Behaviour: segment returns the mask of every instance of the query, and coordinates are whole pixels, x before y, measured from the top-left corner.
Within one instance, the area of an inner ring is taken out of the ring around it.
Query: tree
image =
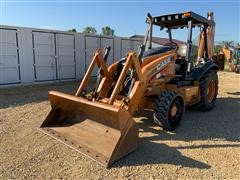
[[[219,44],[226,45],[229,47],[234,47],[234,43],[235,45],[234,41],[223,41]]]
[[[218,44],[214,46],[214,53],[218,54],[222,49],[222,45]]]
[[[236,47],[240,49],[240,43],[238,42],[236,46]]]
[[[94,27],[88,26],[83,29],[83,33],[96,34],[97,32],[97,31]]]
[[[113,29],[108,26],[104,26],[106,27],[102,27],[102,31],[101,35],[112,36],[114,36],[114,32],[115,32]]]
[[[69,30],[67,31],[69,32],[76,32],[78,31],[74,28]]]

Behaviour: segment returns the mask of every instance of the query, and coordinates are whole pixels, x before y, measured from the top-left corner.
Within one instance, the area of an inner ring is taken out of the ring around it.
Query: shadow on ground
[[[217,140],[221,139],[233,142],[240,142],[240,111],[239,113],[240,105],[240,98],[219,98],[215,108],[211,111],[207,112],[203,112],[187,109],[184,117],[179,127],[172,133],[167,132],[162,130],[156,129],[152,121],[152,112],[148,111],[139,112],[135,114],[135,117],[140,119],[138,123],[141,132],[151,132],[152,136],[142,137],[140,140],[139,147],[137,151],[119,161],[114,165],[115,167],[128,166],[139,166],[149,164],[170,164],[193,168],[203,169],[207,169],[211,167],[210,165],[204,163],[182,155],[178,149],[216,148],[219,147],[240,147],[240,144],[219,144],[199,145],[195,145],[174,147],[170,147],[163,143],[170,140],[181,141],[213,140]],[[158,140],[158,143],[154,142]]]
[[[134,152],[130,154],[126,157],[124,157],[113,165],[113,167],[135,166],[149,165],[154,164],[168,164],[177,165],[183,167],[195,168],[200,169],[207,169],[211,168],[211,166],[205,163],[198,161],[186,156],[182,155],[180,151],[163,143],[157,143],[146,140],[144,138],[139,141],[141,142],[140,143],[138,149]]]
[[[136,114],[137,117],[141,117],[139,123],[140,129],[143,129],[143,131],[152,132],[156,135],[150,137],[146,137],[149,141],[163,140],[161,141],[168,140],[177,140],[186,141],[201,140],[222,139],[235,142],[240,142],[240,110],[239,112],[240,106],[240,98],[218,98],[216,105],[211,111],[205,112],[198,111],[189,109],[186,110],[185,115],[179,127],[172,134],[162,130],[160,131],[153,128],[152,116],[152,112],[146,111]]]
[[[235,95],[239,96],[240,94],[240,92],[227,92],[227,94],[231,95]]]
[[[79,82],[75,81],[73,82],[61,82],[48,84],[23,86],[6,88],[0,89],[0,108],[14,107],[26,104],[35,102],[39,102],[47,100],[48,96],[48,92],[52,90],[59,91],[71,94],[73,94],[76,90],[78,86]]]

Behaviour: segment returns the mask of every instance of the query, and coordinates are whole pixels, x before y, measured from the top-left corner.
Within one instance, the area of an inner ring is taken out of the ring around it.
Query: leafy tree
[[[230,46],[228,47],[234,47],[234,43],[235,45],[234,41],[223,41],[219,44]]]
[[[76,32],[78,31],[74,28],[69,30],[67,31],[69,32]]]
[[[83,29],[83,33],[96,34],[97,32],[97,31],[94,27],[90,26],[88,26]]]
[[[102,27],[102,31],[101,35],[112,36],[114,36],[114,32],[115,32],[113,29],[108,26],[104,26],[106,27]]]
[[[215,45],[214,48],[214,53],[218,53],[217,54],[222,50],[222,45],[218,44],[219,45]]]
[[[236,47],[240,49],[240,43],[237,43]]]

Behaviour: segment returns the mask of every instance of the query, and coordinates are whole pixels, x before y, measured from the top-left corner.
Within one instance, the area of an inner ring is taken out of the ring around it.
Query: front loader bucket
[[[58,92],[52,91],[49,94],[49,99],[51,103],[52,109],[44,121],[40,128],[45,133],[62,142],[78,151],[103,165],[109,167],[112,163],[136,149],[138,141],[138,129],[135,122],[126,110],[120,107],[116,107],[112,105],[105,104],[97,102],[89,101],[86,99]]]

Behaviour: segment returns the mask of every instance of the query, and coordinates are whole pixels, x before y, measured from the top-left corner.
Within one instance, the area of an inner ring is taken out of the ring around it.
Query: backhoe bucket
[[[109,167],[112,163],[136,149],[138,141],[138,129],[135,122],[126,110],[120,107],[115,106],[94,101],[88,101],[87,99],[62,93],[53,91],[49,92],[49,99],[51,103],[52,109],[44,121],[40,128],[45,133],[62,142],[78,151],[103,165]]]

